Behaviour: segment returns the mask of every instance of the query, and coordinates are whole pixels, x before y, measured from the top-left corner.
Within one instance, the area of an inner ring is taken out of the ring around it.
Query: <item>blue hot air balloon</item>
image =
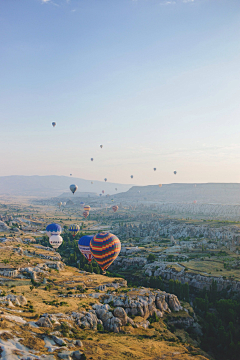
[[[86,235],[82,237],[81,237],[78,242],[78,247],[80,251],[90,263],[92,261],[93,257],[93,256],[90,250],[90,242],[94,236],[95,235]]]
[[[52,122],[52,126],[55,127],[56,126],[56,122]]]
[[[50,237],[53,235],[60,235],[62,231],[62,229],[60,225],[55,223],[51,223],[53,224],[49,224],[46,228],[46,232],[49,238]]]
[[[73,194],[77,191],[78,187],[77,185],[73,184],[71,185],[70,186],[70,190],[71,190]]]

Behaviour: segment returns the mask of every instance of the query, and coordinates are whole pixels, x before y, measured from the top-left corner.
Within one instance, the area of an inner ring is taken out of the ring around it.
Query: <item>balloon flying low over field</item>
[[[51,246],[55,249],[56,249],[61,246],[61,245],[63,241],[62,237],[59,235],[53,235],[49,238],[49,242]]]
[[[85,219],[89,216],[89,212],[88,211],[84,211],[83,214],[83,215]]]
[[[85,205],[87,206],[84,206],[84,211],[88,211],[89,212],[91,208],[89,205]]]
[[[46,233],[48,237],[51,237],[53,235],[60,235],[62,231],[62,229],[60,225],[55,223],[50,223],[52,224],[47,225],[46,229]]]
[[[121,248],[121,243],[119,239],[113,234],[107,232],[103,232],[96,235],[91,239],[90,244],[90,248],[92,255],[93,253],[94,258],[98,264],[104,272],[113,262],[117,257],[120,252]]]
[[[74,238],[75,236],[80,229],[81,228],[77,225],[74,224],[69,227],[69,231],[72,232]]]
[[[80,251],[83,255],[89,262],[90,264],[91,260],[92,262],[93,256],[90,249],[90,242],[94,235],[86,235],[82,237],[81,237],[78,242],[78,247]]]

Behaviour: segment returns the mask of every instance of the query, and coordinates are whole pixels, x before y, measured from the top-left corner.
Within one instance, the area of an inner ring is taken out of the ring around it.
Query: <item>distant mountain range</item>
[[[0,195],[19,196],[49,197],[55,197],[67,192],[71,193],[68,187],[72,184],[76,184],[78,186],[78,190],[75,195],[79,192],[88,192],[100,194],[104,189],[105,194],[112,194],[116,193],[115,187],[118,192],[124,192],[128,190],[132,185],[119,184],[115,183],[97,181],[93,181],[91,185],[91,181],[73,177],[59,176],[51,175],[53,176],[20,176],[14,175],[12,176],[4,176],[0,177]]]
[[[240,204],[240,183],[214,183],[192,184],[183,184],[177,183],[175,184],[163,184],[161,188],[157,185],[143,186],[134,186],[124,193],[116,194],[115,196],[118,200],[145,201],[168,202],[182,202],[191,203],[195,202],[199,203],[228,204]]]

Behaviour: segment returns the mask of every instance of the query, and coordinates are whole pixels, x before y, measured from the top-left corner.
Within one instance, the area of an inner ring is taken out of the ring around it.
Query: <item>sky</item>
[[[38,0],[0,0],[0,176],[15,175],[70,175],[90,180],[102,180],[106,177],[111,182],[142,185],[163,183],[240,182],[240,0],[234,0]],[[52,122],[57,122],[56,128],[51,127]]]

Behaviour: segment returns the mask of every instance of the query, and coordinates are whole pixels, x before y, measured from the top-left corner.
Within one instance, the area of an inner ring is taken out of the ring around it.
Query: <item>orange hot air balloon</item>
[[[84,207],[84,211],[85,211],[89,212],[91,208],[89,208],[91,207],[87,205],[85,206]]]
[[[112,206],[112,210],[113,208],[114,213],[118,210],[118,206],[117,205],[113,205],[115,206]]]

